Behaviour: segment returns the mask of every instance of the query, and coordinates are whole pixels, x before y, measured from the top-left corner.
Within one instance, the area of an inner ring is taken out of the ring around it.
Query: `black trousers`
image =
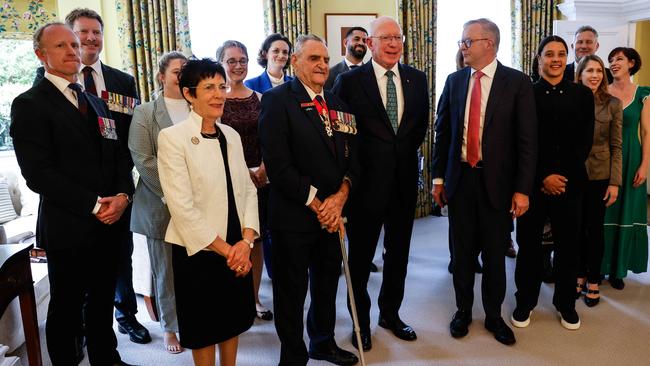
[[[482,290],[482,300],[487,319],[501,317],[501,306],[505,296],[506,283],[505,268],[505,254],[506,248],[504,244],[509,235],[509,227],[511,223],[511,217],[508,211],[495,209],[489,201],[483,178],[483,168],[472,168],[463,163],[461,174],[456,193],[449,202],[449,217],[453,239],[453,281],[456,297],[457,309],[471,313],[474,299],[473,289],[475,278],[475,267],[477,248],[481,251],[481,258],[483,263]]]
[[[76,351],[76,340],[81,327],[82,311],[85,311],[85,330],[89,360],[91,365],[111,365],[121,360],[117,350],[117,340],[113,330],[113,320],[112,313],[116,279],[117,260],[118,252],[111,249],[115,242],[109,232],[97,236],[96,241],[88,245],[64,250],[46,249],[50,287],[50,300],[46,324],[46,340],[49,354],[53,365],[75,365]]]
[[[551,196],[541,193],[540,187],[536,186],[530,200],[530,210],[517,220],[517,241],[519,245],[515,274],[517,306],[530,311],[537,305],[543,273],[542,236],[545,219],[549,217],[553,229],[555,286],[553,298],[553,303],[558,311],[569,311],[575,309],[575,287],[578,270],[578,255],[582,218],[582,194],[577,192],[567,195]]]
[[[120,238],[114,244],[119,250],[118,256],[117,279],[114,299],[115,315],[115,319],[119,321],[134,319],[137,312],[137,304],[133,286],[132,276],[133,272],[132,264],[133,244],[133,236],[131,231],[127,228],[121,228]]]
[[[292,232],[280,230],[272,230],[274,275],[272,280],[273,284],[273,297],[275,317],[275,327],[281,343],[280,365],[307,365],[308,355],[303,339],[303,312],[308,283],[311,299],[307,319],[307,330],[310,340],[310,347],[323,347],[331,345],[334,341],[334,330],[336,318],[336,296],[342,257],[337,233],[331,234],[324,230],[316,232]]]
[[[583,229],[581,233],[581,243],[579,251],[579,262],[578,277],[587,277],[588,283],[597,283],[600,279],[600,271],[602,262],[604,247],[604,226],[605,205],[606,201],[603,200],[609,184],[609,180],[594,180],[587,183],[582,204],[584,217],[583,224]]]
[[[370,272],[370,266],[375,253],[382,226],[384,227],[383,279],[378,298],[378,305],[381,315],[388,320],[396,319],[404,297],[405,280],[406,276],[415,209],[415,199],[403,199],[398,192],[393,192],[383,210],[375,210],[367,209],[360,205],[353,206],[348,227],[349,249],[349,262],[350,271],[360,327],[362,331],[369,333],[371,300],[367,288]]]

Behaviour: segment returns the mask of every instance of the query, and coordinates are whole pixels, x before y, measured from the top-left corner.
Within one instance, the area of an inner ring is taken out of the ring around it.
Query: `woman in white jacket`
[[[215,365],[215,344],[219,345],[220,365],[235,365],[239,335],[251,327],[255,316],[250,256],[250,251],[259,230],[256,189],[250,177],[245,161],[240,137],[233,129],[220,123],[225,99],[226,79],[223,67],[209,59],[189,60],[183,67],[179,76],[179,86],[184,97],[190,104],[192,110],[187,120],[161,131],[158,140],[158,168],[163,191],[171,216],[165,240],[173,245],[172,260],[181,346],[191,349],[195,365]]]

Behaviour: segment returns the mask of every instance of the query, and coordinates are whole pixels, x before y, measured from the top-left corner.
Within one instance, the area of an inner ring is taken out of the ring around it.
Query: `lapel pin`
[[[196,136],[193,136],[191,139],[192,144],[197,145],[198,145],[200,141],[199,140]]]

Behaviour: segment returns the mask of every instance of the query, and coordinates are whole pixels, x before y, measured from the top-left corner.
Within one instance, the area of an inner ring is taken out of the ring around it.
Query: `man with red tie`
[[[355,187],[359,168],[356,153],[354,120],[338,97],[323,88],[329,72],[327,47],[319,37],[312,35],[301,35],[296,41],[291,63],[297,78],[266,92],[263,97],[259,123],[259,135],[263,156],[271,186],[268,217],[273,241],[273,292],[276,330],[281,343],[280,365],[306,365],[309,358],[328,361],[338,365],[354,365],[359,361],[353,354],[338,347],[334,339],[334,329],[336,317],[336,295],[342,258],[337,231],[342,228],[342,217],[351,189]],[[303,340],[303,323],[304,303],[309,284],[311,301],[308,313],[307,330],[310,341],[308,352]]]
[[[501,306],[505,295],[506,285],[504,256],[506,248],[503,244],[509,235],[511,220],[524,214],[527,210],[534,179],[537,154],[537,124],[535,114],[535,103],[530,79],[523,73],[504,66],[496,60],[499,43],[499,28],[491,21],[483,18],[466,22],[459,44],[467,67],[449,75],[439,102],[433,163],[434,188],[432,194],[441,207],[449,203],[449,219],[454,239],[453,247],[454,257],[453,279],[457,309],[450,326],[451,335],[457,339],[468,334],[473,303],[474,271],[476,248],[480,248],[483,262],[482,295],[483,305],[486,315],[485,326],[499,342],[509,345],[516,342],[513,332],[501,318]]]

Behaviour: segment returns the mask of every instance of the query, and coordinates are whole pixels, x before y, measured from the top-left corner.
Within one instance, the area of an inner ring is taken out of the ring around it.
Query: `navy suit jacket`
[[[317,196],[321,201],[338,191],[345,177],[350,178],[352,190],[356,188],[359,168],[355,139],[355,135],[333,131],[333,138],[327,136],[323,123],[304,86],[297,78],[265,93],[262,98],[258,132],[264,160],[271,187],[269,202],[269,225],[271,229],[299,232],[318,232],[322,230],[316,215],[306,205],[311,185],[318,189]],[[340,99],[328,91],[324,91],[324,98],[330,111],[349,111]]]
[[[534,183],[538,149],[536,109],[532,85],[529,77],[519,71],[504,66],[498,63],[490,91],[485,113],[482,141],[483,176],[490,203],[497,209],[509,209],[513,193],[517,192],[530,195]],[[433,163],[433,178],[444,178],[445,191],[448,199],[452,200],[456,192],[461,173],[461,153],[463,141],[464,118],[471,68],[467,67],[448,76],[438,104]]]
[[[342,61],[331,68],[330,68],[328,77],[326,82],[324,86],[325,89],[330,90],[331,90],[333,86],[338,75],[345,72],[349,71],[350,69],[344,59]]]
[[[259,76],[244,81],[245,86],[252,90],[262,94],[273,87],[269,77],[265,69]],[[289,76],[285,72],[284,77],[284,81],[287,82],[293,80],[293,77]]]
[[[360,210],[383,210],[388,202],[396,192],[399,196],[402,204],[414,210],[417,199],[419,175],[418,150],[424,139],[429,125],[429,97],[426,76],[423,72],[406,65],[398,64],[404,99],[404,109],[397,133],[394,132],[381,98],[372,62],[368,63],[339,75],[332,90],[337,95],[348,105],[356,117],[358,130],[359,154],[362,175],[355,201],[355,206],[359,205]]]
[[[95,244],[97,236],[110,235],[121,229],[119,225],[104,225],[92,213],[97,197],[113,196],[120,192],[132,195],[134,190],[129,152],[120,146],[120,141],[103,138],[99,131],[97,116],[112,118],[105,102],[85,92],[89,105],[89,118],[84,118],[77,108],[48,80],[43,77],[35,86],[15,98],[12,104],[10,133],[13,140],[18,164],[29,188],[40,195],[40,201],[37,228],[37,242],[39,246],[49,250],[56,250]]]

